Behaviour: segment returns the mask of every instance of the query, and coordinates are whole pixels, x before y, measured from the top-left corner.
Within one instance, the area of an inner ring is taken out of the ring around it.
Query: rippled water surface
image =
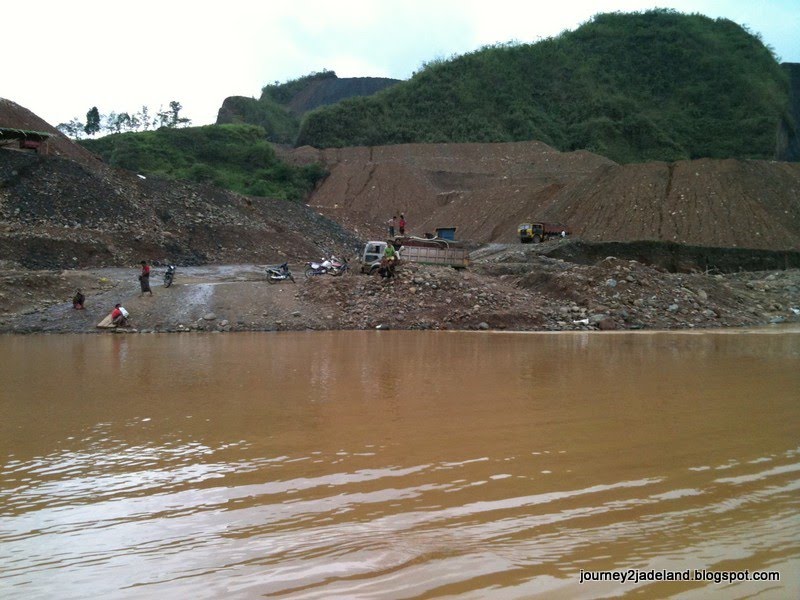
[[[217,335],[0,336],[0,594],[1,598],[590,598],[606,596],[705,598],[783,598],[800,596],[800,332],[765,333],[527,334],[424,332],[329,332]],[[780,582],[579,583],[581,572],[628,570],[778,571]]]

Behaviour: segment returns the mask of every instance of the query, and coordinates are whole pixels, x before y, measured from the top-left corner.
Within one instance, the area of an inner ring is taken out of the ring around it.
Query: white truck
[[[393,242],[401,262],[412,262],[424,264],[450,266],[456,268],[465,268],[469,265],[468,250],[460,246],[458,242],[441,238],[418,238],[406,236],[395,238]],[[379,269],[388,241],[369,241],[364,246],[361,258],[361,269],[363,273],[373,274]]]

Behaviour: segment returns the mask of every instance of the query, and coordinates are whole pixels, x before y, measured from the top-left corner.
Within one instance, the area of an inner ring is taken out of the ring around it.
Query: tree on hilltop
[[[180,112],[183,108],[180,102],[174,100],[169,103],[169,109],[161,108],[156,116],[150,117],[150,110],[146,105],[142,106],[140,111],[133,113],[112,111],[107,114],[101,114],[95,105],[86,114],[86,120],[85,124],[75,117],[68,122],[58,124],[57,129],[67,136],[75,140],[80,140],[83,132],[88,136],[93,136],[99,132],[104,131],[110,134],[155,129],[159,127],[173,128],[191,126],[191,119],[180,116]]]
[[[86,123],[83,129],[87,135],[91,136],[97,133],[101,130],[101,118],[97,107],[93,106],[86,114]]]
[[[81,139],[81,134],[84,130],[85,126],[82,122],[75,117],[66,123],[61,123],[55,127],[63,134],[73,139],[77,140]]]

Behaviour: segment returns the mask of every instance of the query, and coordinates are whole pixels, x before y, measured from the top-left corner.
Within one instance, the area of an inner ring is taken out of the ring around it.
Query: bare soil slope
[[[563,190],[548,209],[547,214],[569,222],[583,239],[594,241],[662,240],[692,245],[780,250],[800,248],[800,163],[703,159],[673,163],[657,162],[617,166],[597,171],[591,176]]]
[[[280,262],[284,260],[316,258],[327,252],[350,250],[359,243],[357,238],[303,204],[265,198],[247,197],[214,187],[156,179],[147,179],[130,172],[108,167],[89,152],[66,138],[32,113],[4,99],[0,103],[0,126],[54,132],[48,156],[0,148],[0,262],[4,267],[38,269],[133,264],[143,259],[176,262],[182,265],[216,262]]]
[[[102,168],[103,164],[98,157],[81,146],[73,142],[54,127],[27,109],[7,99],[0,98],[0,127],[38,131],[53,134],[48,141],[49,155],[66,158],[94,168]]]
[[[411,234],[421,235],[441,226],[458,226],[458,237],[479,242],[515,242],[517,224],[529,220],[566,222],[577,236],[590,241],[660,240],[704,246],[735,247],[777,250],[800,249],[800,164],[765,161],[709,160],[621,165],[588,152],[563,153],[537,142],[493,144],[429,144],[314,150],[307,147],[295,150],[295,160],[306,163],[313,156],[326,164],[331,174],[309,199],[309,204],[366,237],[385,237],[385,222],[394,214],[405,213]]]

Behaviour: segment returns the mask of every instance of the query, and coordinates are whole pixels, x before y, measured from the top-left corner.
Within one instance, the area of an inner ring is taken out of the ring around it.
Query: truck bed
[[[416,246],[409,246],[403,245],[400,251],[400,257],[402,261],[414,262],[424,264],[451,266],[458,268],[465,268],[469,265],[468,250],[463,248],[447,248]]]

